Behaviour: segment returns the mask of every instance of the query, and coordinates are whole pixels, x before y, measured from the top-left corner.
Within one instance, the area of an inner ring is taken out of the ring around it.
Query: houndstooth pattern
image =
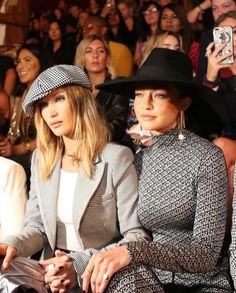
[[[184,141],[178,140],[178,129],[174,129],[163,135],[153,137],[155,144],[137,155],[136,162],[139,178],[139,195],[138,212],[140,220],[144,227],[153,233],[153,242],[131,242],[126,245],[133,259],[133,263],[142,263],[152,267],[161,283],[166,284],[170,283],[192,287],[199,285],[208,289],[204,292],[232,292],[229,274],[229,265],[227,256],[221,254],[225,231],[227,203],[227,173],[223,154],[216,146],[186,130]],[[120,282],[123,282],[121,277]]]
[[[26,115],[32,117],[34,113],[34,109],[33,106],[34,102],[41,99],[47,95],[55,89],[64,85],[71,84],[77,84],[84,87],[91,89],[92,87],[90,82],[85,72],[79,67],[71,65],[65,65],[56,65],[47,69],[40,74],[33,83],[30,88],[29,92],[28,92],[22,105],[24,111],[25,111]]]

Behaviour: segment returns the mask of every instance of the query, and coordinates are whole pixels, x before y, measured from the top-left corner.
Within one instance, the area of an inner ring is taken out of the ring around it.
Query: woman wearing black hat
[[[223,247],[225,231],[227,210],[227,175],[224,157],[220,149],[208,141],[185,129],[184,124],[184,115],[193,104],[195,112],[200,109],[199,115],[203,116],[201,109],[206,107],[214,113],[222,116],[223,106],[222,101],[211,90],[206,90],[192,80],[192,67],[190,59],[183,53],[171,50],[155,48],[140,69],[136,77],[120,79],[103,84],[98,87],[111,92],[135,96],[134,108],[141,127],[152,132],[153,145],[139,152],[136,157],[136,164],[139,180],[138,216],[142,224],[152,235],[152,242],[130,242],[112,250],[95,255],[90,261],[83,276],[84,285],[83,289],[87,292],[90,279],[92,292],[103,292],[108,285],[107,292],[228,292],[232,292],[229,274],[228,258]],[[150,267],[153,273],[153,278],[149,280],[149,286],[145,288],[143,281],[148,279],[146,272]],[[159,282],[159,290],[152,287],[155,282]],[[200,103],[203,108],[195,108],[196,103]]]

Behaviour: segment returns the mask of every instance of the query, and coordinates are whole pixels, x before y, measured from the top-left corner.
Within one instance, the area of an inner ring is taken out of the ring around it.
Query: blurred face
[[[232,18],[226,18],[225,20],[221,22],[219,26],[231,26],[233,30],[233,43],[234,55],[236,58],[236,19]]]
[[[62,16],[62,14],[61,10],[57,8],[57,9],[54,10],[54,14],[56,17],[56,19],[60,20]]]
[[[180,21],[177,16],[173,11],[168,8],[165,8],[161,16],[161,19],[160,26],[163,31],[167,31],[178,32],[181,30],[181,25]]]
[[[166,5],[173,2],[172,0],[157,0],[157,3],[162,6]]]
[[[80,12],[78,7],[76,6],[72,6],[70,9],[70,14],[73,16],[71,17],[78,18]]]
[[[84,55],[84,64],[85,68],[88,73],[98,73],[105,72],[107,64],[108,64],[110,58],[109,57],[106,51],[104,44],[99,40],[94,40],[86,47]]]
[[[71,138],[73,131],[73,117],[66,92],[62,88],[58,88],[38,102],[39,106],[41,110],[41,114],[44,120],[53,133],[57,136],[61,136]]]
[[[124,3],[120,3],[119,5],[118,3],[118,8],[124,20],[125,20],[131,16],[131,8],[130,8]]]
[[[180,108],[180,101],[177,97],[177,93],[173,89],[155,88],[150,88],[146,89],[144,88],[142,89],[135,89],[135,95],[134,108],[137,118],[143,129],[149,130],[154,134],[158,134],[163,133],[171,129],[176,127],[178,119]]]
[[[102,28],[100,24],[95,21],[88,18],[89,19],[85,20],[83,27],[83,37],[85,37],[91,35],[96,35],[101,36],[102,32]]]
[[[84,12],[80,12],[79,17],[79,23],[82,28],[85,22],[89,17],[89,16],[88,12],[82,11]]]
[[[149,25],[153,25],[158,23],[159,15],[160,14],[155,5],[151,5],[146,9],[148,10],[143,11],[144,18],[147,24]]]
[[[111,12],[110,10],[108,17],[108,21],[111,27],[112,26],[118,26],[120,22],[120,17],[117,11],[116,10],[112,10]]]
[[[26,49],[22,49],[19,54],[18,58],[17,59],[17,63],[16,68],[20,81],[28,86],[30,86],[34,80],[35,80],[38,75],[40,71],[40,65],[39,61],[30,51]]]
[[[61,31],[59,26],[58,23],[54,22],[52,22],[49,27],[49,31],[48,32],[49,38],[53,41],[57,41],[61,39]]]
[[[226,13],[232,10],[236,11],[236,3],[232,0],[212,0],[212,12],[214,20],[216,21],[221,15]]]
[[[178,40],[175,36],[171,35],[168,35],[164,41],[162,45],[162,48],[165,48],[173,50],[180,50],[180,45]]]

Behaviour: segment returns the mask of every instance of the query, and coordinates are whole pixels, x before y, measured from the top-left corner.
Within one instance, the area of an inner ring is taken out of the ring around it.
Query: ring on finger
[[[103,281],[105,281],[109,280],[109,276],[106,272],[103,276]]]
[[[2,150],[1,153],[4,154],[5,154],[5,150]]]

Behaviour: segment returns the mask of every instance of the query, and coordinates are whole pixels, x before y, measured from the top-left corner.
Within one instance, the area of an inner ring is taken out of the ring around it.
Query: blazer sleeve
[[[117,208],[117,225],[120,229],[120,233],[123,237],[120,241],[106,246],[101,250],[108,249],[119,245],[125,242],[134,241],[141,241],[145,239],[150,239],[148,235],[142,227],[138,219],[137,212],[137,201],[138,197],[137,192],[137,176],[133,161],[134,160],[132,152],[128,148],[122,147],[120,150],[109,163],[113,165],[112,170],[113,185],[115,192],[116,196]],[[81,284],[81,280],[80,277],[84,271],[87,265],[89,260],[94,253],[97,252],[95,249],[87,249],[80,252],[73,252],[68,255],[73,259],[74,265],[78,275],[78,283]]]
[[[231,234],[231,242],[229,250],[230,254],[230,271],[234,284],[234,288],[236,288],[236,188],[234,188],[233,205],[232,223]],[[234,174],[234,186],[236,186],[236,169],[235,167]]]
[[[26,205],[26,211],[24,219],[23,227],[19,233],[17,234],[6,237],[3,242],[11,245],[17,248],[17,255],[29,257],[39,251],[43,248],[44,240],[44,233],[45,233],[40,212],[36,191],[36,172],[38,172],[37,165],[36,150],[33,154],[31,164],[31,184],[30,189],[29,198]]]
[[[26,176],[24,170],[22,166],[10,160],[6,160],[7,169],[5,167],[6,172],[1,176],[0,201],[0,224],[2,232],[2,239],[9,235],[19,232],[21,228],[23,223],[23,219],[25,211],[25,206],[27,198],[26,187]]]

